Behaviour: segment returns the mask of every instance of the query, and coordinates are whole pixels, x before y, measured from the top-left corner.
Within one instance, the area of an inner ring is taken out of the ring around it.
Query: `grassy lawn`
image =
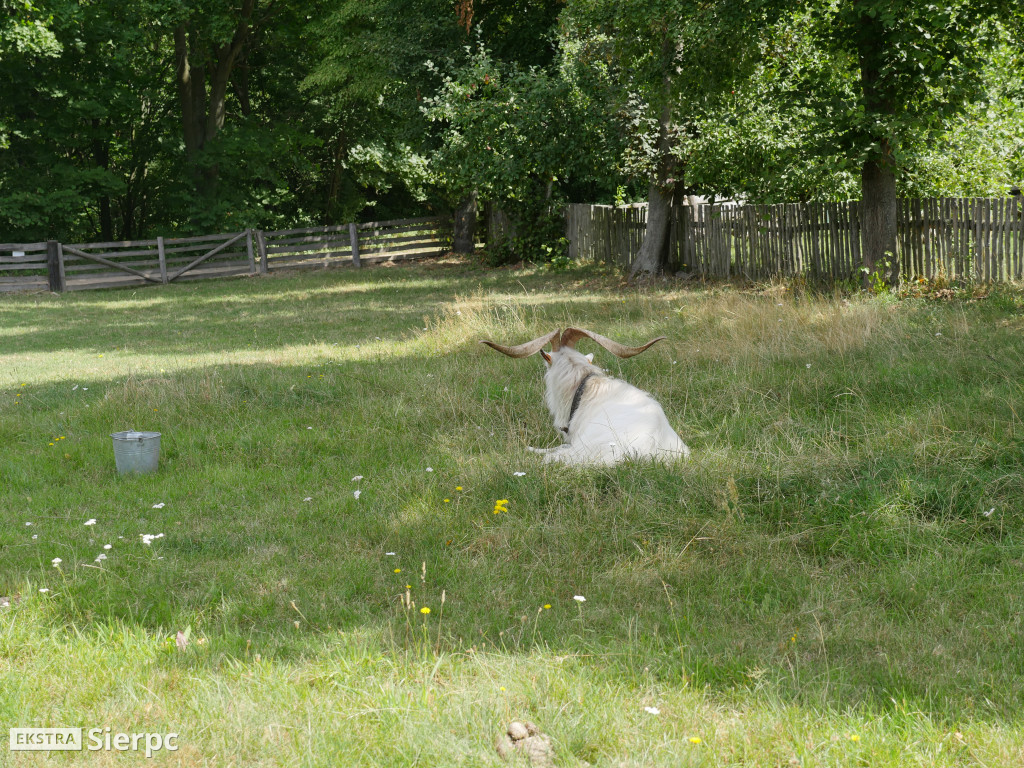
[[[0,724],[179,733],[178,750],[156,753],[0,753],[0,764],[26,765],[502,766],[493,742],[511,719],[530,719],[551,737],[556,766],[1020,766],[1024,752],[1024,293],[1005,287],[982,298],[947,300],[820,296],[776,288],[658,286],[637,291],[599,272],[491,271],[454,262],[65,295],[0,298],[0,593],[12,602],[0,611]],[[694,456],[681,466],[624,465],[608,471],[545,466],[525,448],[558,442],[543,403],[540,359],[510,360],[476,343],[481,337],[516,343],[572,323],[632,344],[665,334],[669,340],[626,362],[581,341],[609,371],[655,394]],[[117,477],[109,434],[132,427],[163,433],[160,472],[144,477]]]

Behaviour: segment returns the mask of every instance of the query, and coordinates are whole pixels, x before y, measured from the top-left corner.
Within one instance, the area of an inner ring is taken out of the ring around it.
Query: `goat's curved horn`
[[[480,343],[485,344],[498,351],[508,356],[515,358],[520,358],[527,357],[534,354],[538,351],[546,344],[550,342],[555,350],[559,348],[559,341],[560,329],[525,343],[514,346],[504,346],[488,340],[481,340]]]
[[[663,336],[654,339],[639,347],[628,347],[599,334],[584,329],[574,328],[568,328],[561,334],[561,346],[574,347],[576,342],[583,337],[587,337],[593,340],[620,358],[628,358],[639,354],[646,350],[659,341],[668,338]]]

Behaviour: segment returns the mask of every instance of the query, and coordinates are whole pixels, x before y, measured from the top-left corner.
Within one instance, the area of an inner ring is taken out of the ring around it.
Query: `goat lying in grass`
[[[583,355],[575,349],[575,342],[586,336],[623,359],[637,355],[665,337],[659,337],[640,347],[627,347],[603,336],[583,329],[569,328],[562,332],[558,330],[520,345],[508,347],[486,340],[481,342],[512,358],[527,357],[539,351],[547,366],[545,376],[547,405],[556,426],[564,436],[564,444],[552,449],[528,449],[544,455],[544,461],[571,464],[611,465],[628,458],[647,458],[669,461],[687,457],[690,451],[669,424],[660,404],[648,394],[625,382],[609,376],[592,363],[593,354]],[[552,348],[550,354],[540,349],[550,341]]]

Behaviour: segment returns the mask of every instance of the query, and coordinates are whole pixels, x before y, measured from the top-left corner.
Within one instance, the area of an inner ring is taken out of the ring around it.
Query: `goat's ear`
[[[545,352],[544,350],[540,350],[540,354],[547,365],[550,366],[552,362],[552,359],[549,353]]]
[[[584,356],[587,358],[588,362],[592,363],[594,358],[594,354],[592,353],[588,353],[588,354]]]

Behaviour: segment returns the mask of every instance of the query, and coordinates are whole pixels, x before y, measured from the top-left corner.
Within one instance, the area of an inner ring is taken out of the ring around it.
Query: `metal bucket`
[[[130,473],[145,474],[156,472],[158,464],[161,432],[124,431],[112,434],[116,467],[119,474],[126,474]]]

